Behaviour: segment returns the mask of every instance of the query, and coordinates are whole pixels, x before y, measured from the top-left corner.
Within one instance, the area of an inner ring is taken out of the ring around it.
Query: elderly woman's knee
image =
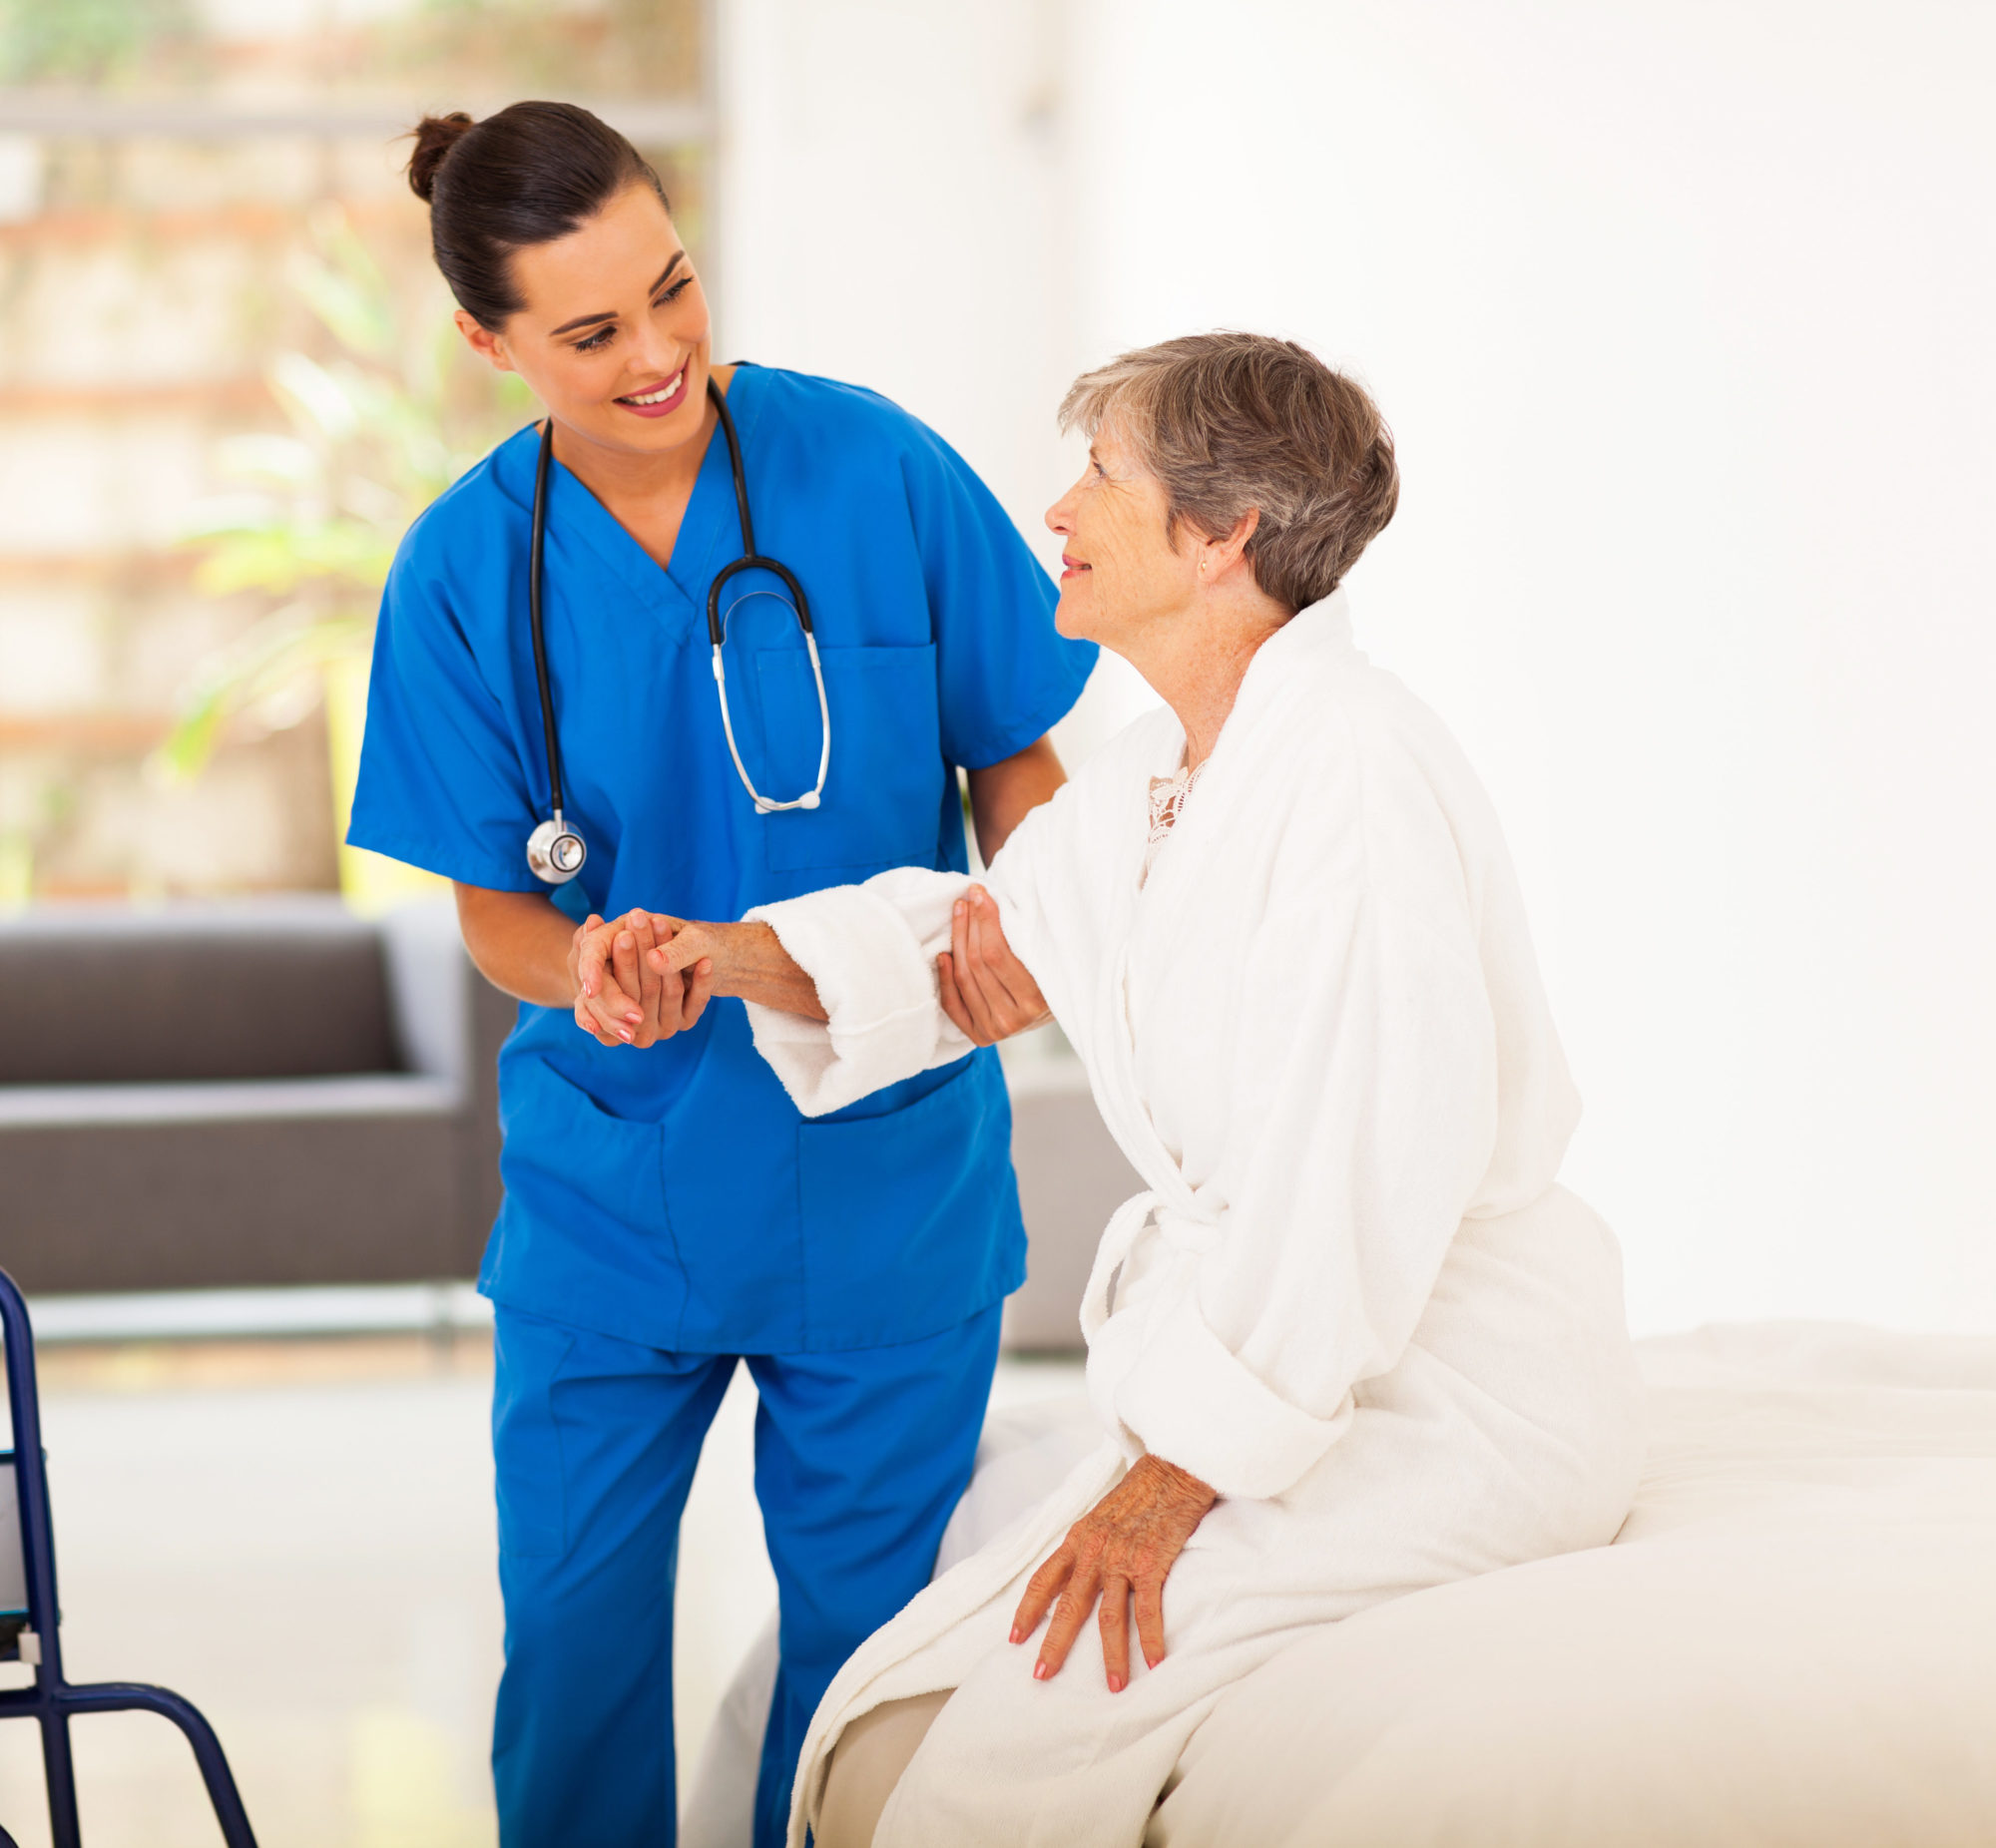
[[[817,1848],[868,1848],[889,1797],[952,1691],[944,1690],[884,1703],[866,1712],[844,1729],[829,1761],[826,1786],[813,1836]]]

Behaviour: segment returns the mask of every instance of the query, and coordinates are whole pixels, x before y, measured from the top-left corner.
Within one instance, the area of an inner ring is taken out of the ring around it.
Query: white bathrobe
[[[1612,1540],[1632,1498],[1642,1456],[1637,1387],[1613,1234],[1554,1178],[1578,1115],[1498,821],[1467,763],[1436,717],[1353,648],[1341,594],[1300,613],[1261,648],[1172,834],[1145,878],[1150,784],[1182,763],[1184,735],[1169,710],[1139,719],[1020,827],[987,874],[1008,936],[1082,1060],[1106,1124],[1148,1186],[1106,1228],[1081,1315],[1101,1445],[1048,1500],[929,1588],[857,1651],[828,1689],[804,1745],[790,1829],[800,1848],[840,1729],[880,1701],[956,1687],[882,1816],[878,1848],[1102,1848],[1139,1843],[1185,1741],[1227,1686],[1305,1630],[1416,1589]],[[967,1050],[939,1006],[935,966],[964,877],[903,869],[756,911],[816,982],[829,1023],[750,1008],[756,1044],[805,1115],[818,1115]],[[1092,1622],[1057,1677],[1032,1681],[1036,1645],[1005,1640],[1026,1578],[1145,1451],[1191,1470],[1221,1496],[1174,1567],[1164,1594],[1168,1656],[1110,1695]]]

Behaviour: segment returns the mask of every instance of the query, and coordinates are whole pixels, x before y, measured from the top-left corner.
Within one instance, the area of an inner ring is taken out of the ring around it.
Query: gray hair
[[[1329,595],[1396,510],[1398,481],[1391,433],[1366,390],[1293,342],[1242,332],[1227,331],[1181,337],[1125,354],[1075,380],[1059,409],[1062,430],[1078,427],[1091,438],[1109,421],[1168,494],[1167,536],[1175,541],[1181,520],[1209,539],[1224,538],[1251,508],[1260,516],[1246,549],[1258,588],[1291,614]]]

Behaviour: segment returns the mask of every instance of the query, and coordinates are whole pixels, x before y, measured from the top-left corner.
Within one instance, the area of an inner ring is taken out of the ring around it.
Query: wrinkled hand
[[[712,966],[698,962],[684,972],[661,961],[658,948],[671,922],[637,909],[619,919],[606,921],[593,914],[573,934],[568,966],[573,986],[576,1025],[603,1045],[648,1048],[697,1024],[711,995]]]
[[[975,1044],[984,1047],[1036,1026],[1051,1018],[1047,1003],[1034,979],[1010,948],[1000,923],[997,904],[983,888],[973,884],[952,909],[951,949],[938,955],[937,966],[941,1003],[952,1023]]]
[[[658,946],[649,953],[648,964],[662,976],[702,968],[711,979],[715,962],[721,950],[721,937],[726,927],[681,919],[665,914],[651,914]]]
[[[1118,1693],[1128,1684],[1130,1607],[1134,1600],[1137,1632],[1147,1665],[1155,1668],[1165,1655],[1162,1591],[1176,1559],[1218,1497],[1203,1481],[1162,1459],[1148,1455],[1139,1459],[1118,1485],[1070,1529],[1065,1541],[1031,1579],[1015,1617],[1010,1639],[1017,1644],[1032,1634],[1051,1606],[1054,1614],[1033,1674],[1039,1680],[1057,1674],[1099,1595],[1102,1645],[1109,1690]]]

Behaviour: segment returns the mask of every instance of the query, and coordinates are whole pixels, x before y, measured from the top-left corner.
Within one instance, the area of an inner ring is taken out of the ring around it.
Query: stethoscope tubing
[[[548,487],[552,463],[552,416],[544,421],[538,456],[532,516],[528,586],[531,642],[542,716],[552,809],[559,819],[564,805],[559,741],[546,653],[542,601]]]
[[[758,815],[818,807],[829,770],[830,718],[824,677],[805,592],[790,569],[756,550],[741,444],[727,400],[710,374],[706,385],[727,445],[743,548],[742,555],[718,572],[709,589],[707,613],[713,669],[728,749],[734,766]],[[812,672],[820,717],[821,747],[814,787],[787,802],[766,797],[757,790],[741,755],[732,720],[724,657],[727,617],[721,607],[722,592],[737,577],[751,570],[772,574],[786,590],[801,630]],[[548,770],[553,819],[537,825],[528,842],[528,864],[545,882],[562,884],[579,872],[587,853],[580,836],[565,822],[559,737],[545,644],[543,586],[548,490],[552,471],[552,416],[543,421],[536,471],[531,527],[528,591],[530,630]]]

